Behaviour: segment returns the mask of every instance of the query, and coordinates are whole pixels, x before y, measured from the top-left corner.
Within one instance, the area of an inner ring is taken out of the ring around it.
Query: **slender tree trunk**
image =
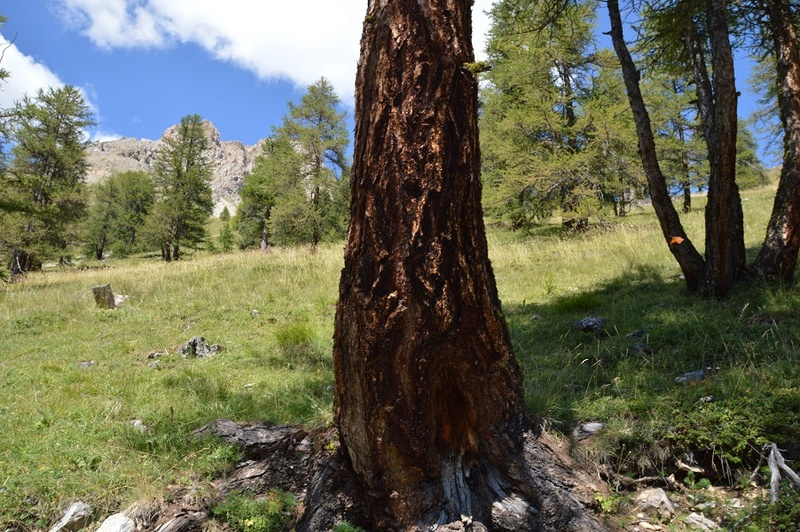
[[[728,295],[737,279],[744,273],[746,261],[743,228],[743,216],[738,187],[735,181],[736,167],[737,97],[734,75],[734,64],[727,23],[727,0],[707,0],[707,11],[709,34],[712,56],[713,79],[712,122],[704,127],[707,132],[713,128],[713,137],[708,139],[710,170],[708,201],[705,212],[706,224],[706,244],[705,255],[706,265],[703,294],[710,297],[724,297]]]
[[[104,233],[100,238],[98,242],[95,247],[95,258],[99,261],[103,260],[103,257],[106,240],[106,236]]]
[[[683,186],[683,205],[682,210],[684,213],[688,213],[692,212],[692,204],[691,181],[684,181]]]
[[[767,0],[764,7],[773,37],[777,65],[778,101],[784,134],[784,158],[779,184],[763,245],[751,268],[761,277],[788,282],[792,281],[796,269],[800,244],[800,53],[797,34],[794,22],[796,16],[787,0]]]
[[[24,250],[14,249],[11,254],[11,261],[9,265],[10,279],[13,282],[17,277],[26,275],[32,269],[34,261],[34,255]]]
[[[472,62],[470,0],[431,0],[405,1],[371,0],[366,17],[356,87],[356,140],[351,185],[351,219],[334,329],[334,418],[352,469],[369,498],[367,527],[376,530],[430,530],[454,521],[463,527],[474,521],[494,530],[599,530],[597,522],[565,502],[535,512],[533,504],[563,488],[540,490],[527,483],[523,455],[529,444],[520,370],[514,357],[489,261],[482,217],[477,120],[477,80],[465,65]],[[321,529],[307,514],[298,529]]]
[[[313,216],[311,232],[311,253],[316,255],[321,238],[321,216],[319,202],[320,186],[316,185],[312,192],[312,210]]]
[[[267,209],[263,222],[261,237],[260,249],[262,253],[270,253],[271,249],[269,241],[269,226],[268,226],[270,215],[271,209]]]
[[[673,255],[676,259],[685,277],[687,288],[690,292],[697,292],[701,289],[705,266],[703,259],[686,234],[668,191],[665,179],[659,165],[649,116],[643,100],[639,84],[639,75],[634,62],[624,40],[622,23],[618,0],[608,0],[607,3],[611,25],[611,35],[615,51],[620,62],[627,93],[634,117],[639,141],[639,149],[645,173],[648,180],[652,202],[664,237]]]
[[[677,131],[681,145],[681,169],[683,181],[682,185],[683,193],[683,206],[682,211],[689,214],[692,210],[691,199],[691,186],[688,151],[686,147],[686,137],[684,128],[682,124],[678,124]]]

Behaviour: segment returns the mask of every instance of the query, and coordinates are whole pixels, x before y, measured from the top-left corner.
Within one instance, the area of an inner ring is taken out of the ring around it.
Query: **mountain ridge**
[[[254,168],[256,158],[262,153],[264,138],[250,147],[237,140],[229,141],[221,141],[219,130],[209,120],[204,120],[203,125],[209,145],[209,158],[214,166],[211,181],[212,197],[215,204],[214,213],[217,217],[226,206],[233,215],[240,200],[240,194],[244,181],[244,176]],[[128,137],[107,141],[93,142],[87,148],[87,182],[96,183],[115,173],[127,171],[153,172],[157,154],[165,138],[176,134],[178,125],[174,125],[167,129],[159,140],[139,139]]]

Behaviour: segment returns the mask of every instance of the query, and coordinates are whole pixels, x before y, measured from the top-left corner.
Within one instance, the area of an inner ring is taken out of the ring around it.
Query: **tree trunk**
[[[797,264],[800,241],[800,54],[794,22],[795,14],[787,0],[767,0],[764,7],[773,37],[777,65],[778,99],[781,120],[784,131],[784,158],[779,184],[763,245],[751,268],[761,277],[788,282],[792,281]]]
[[[682,210],[684,213],[688,213],[692,212],[691,184],[688,180],[683,183],[683,205]]]
[[[704,125],[709,152],[710,171],[708,201],[705,213],[706,224],[705,275],[702,293],[710,297],[724,297],[728,295],[737,279],[742,275],[745,269],[745,252],[743,228],[743,216],[738,187],[735,182],[736,166],[737,98],[734,75],[734,64],[727,23],[727,0],[707,0],[707,11],[709,34],[711,48],[713,77],[712,122]],[[714,135],[709,137],[711,129]]]
[[[691,185],[688,150],[686,146],[686,139],[685,130],[682,124],[678,124],[677,131],[681,147],[681,170],[683,181],[682,185],[683,195],[683,213],[689,213],[692,211],[691,200]]]
[[[13,282],[18,276],[23,276],[33,269],[34,261],[34,255],[24,250],[13,249],[11,255],[11,260],[9,265],[10,279]]]
[[[620,62],[627,93],[635,121],[639,143],[639,150],[649,185],[653,205],[663,234],[671,252],[678,262],[686,281],[687,289],[691,292],[697,292],[701,288],[705,267],[704,261],[685,233],[668,191],[665,179],[659,165],[649,115],[644,103],[639,84],[639,74],[624,39],[623,29],[618,0],[608,0],[607,4],[611,26],[611,35],[615,51]]]
[[[432,530],[437,524],[479,522],[492,530],[511,519],[516,525],[503,524],[504,530],[533,530],[544,512],[532,509],[540,494],[525,478],[526,423],[520,370],[513,355],[489,260],[482,218],[477,123],[477,79],[464,65],[473,62],[469,0],[371,1],[365,21],[356,87],[356,141],[351,184],[351,219],[334,329],[334,416],[342,444],[359,484],[368,493],[371,530]],[[577,511],[558,524],[560,530],[599,528],[599,524]],[[298,528],[315,526],[311,515]]]
[[[101,261],[103,260],[103,257],[106,240],[106,236],[104,233],[100,238],[95,247],[95,256],[96,260]]]
[[[268,225],[270,214],[270,209],[268,209],[264,219],[262,229],[261,236],[260,249],[262,253],[270,253],[271,251],[269,240],[269,232]]]

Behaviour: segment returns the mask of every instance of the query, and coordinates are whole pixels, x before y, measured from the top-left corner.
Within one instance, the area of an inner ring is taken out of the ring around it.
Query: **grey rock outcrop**
[[[210,121],[204,121],[204,126],[210,147],[208,156],[215,167],[211,182],[212,193],[215,204],[214,214],[218,215],[227,206],[231,214],[235,214],[235,209],[239,202],[245,174],[253,170],[257,156],[262,152],[262,141],[248,147],[239,141],[222,141],[218,130]],[[153,170],[157,154],[165,138],[176,134],[178,125],[167,128],[160,140],[124,138],[116,140],[93,143],[87,148],[87,161],[89,166],[87,178],[90,183],[101,181],[114,173],[126,171],[144,171],[149,172]]]

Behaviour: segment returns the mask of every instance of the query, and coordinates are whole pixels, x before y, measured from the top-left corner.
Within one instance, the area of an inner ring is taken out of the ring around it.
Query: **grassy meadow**
[[[193,439],[190,432],[216,418],[281,423],[330,424],[332,385],[331,337],[342,251],[341,242],[311,254],[307,248],[279,249],[272,254],[244,253],[199,256],[168,265],[149,258],[86,263],[84,268],[31,274],[22,282],[0,286],[0,502],[0,530],[48,528],[70,501],[83,500],[102,518],[139,499],[163,496],[168,487],[201,483],[220,474],[237,459],[236,451],[215,441]],[[800,293],[797,286],[743,285],[726,301],[701,300],[685,295],[679,270],[662,239],[652,210],[643,208],[577,235],[563,235],[558,224],[545,224],[528,234],[514,233],[493,225],[488,234],[491,258],[517,356],[523,369],[528,410],[544,419],[549,430],[569,438],[576,423],[589,420],[606,423],[603,432],[574,447],[579,461],[601,465],[616,473],[630,476],[672,474],[678,459],[697,462],[707,483],[746,488],[766,442],[800,443]],[[743,191],[748,250],[756,253],[773,200],[769,189]],[[198,334],[225,348],[212,359],[183,359],[175,348]],[[90,287],[107,283],[130,299],[116,311],[96,309]],[[696,211],[683,218],[695,245],[702,248],[703,198],[695,198]],[[588,315],[607,319],[607,336],[574,331],[573,324]],[[712,377],[690,386],[676,386],[675,377],[708,366],[720,368]],[[741,512],[724,515],[720,504],[717,518],[727,526],[741,518]],[[148,427],[144,432],[131,423],[136,419]]]

